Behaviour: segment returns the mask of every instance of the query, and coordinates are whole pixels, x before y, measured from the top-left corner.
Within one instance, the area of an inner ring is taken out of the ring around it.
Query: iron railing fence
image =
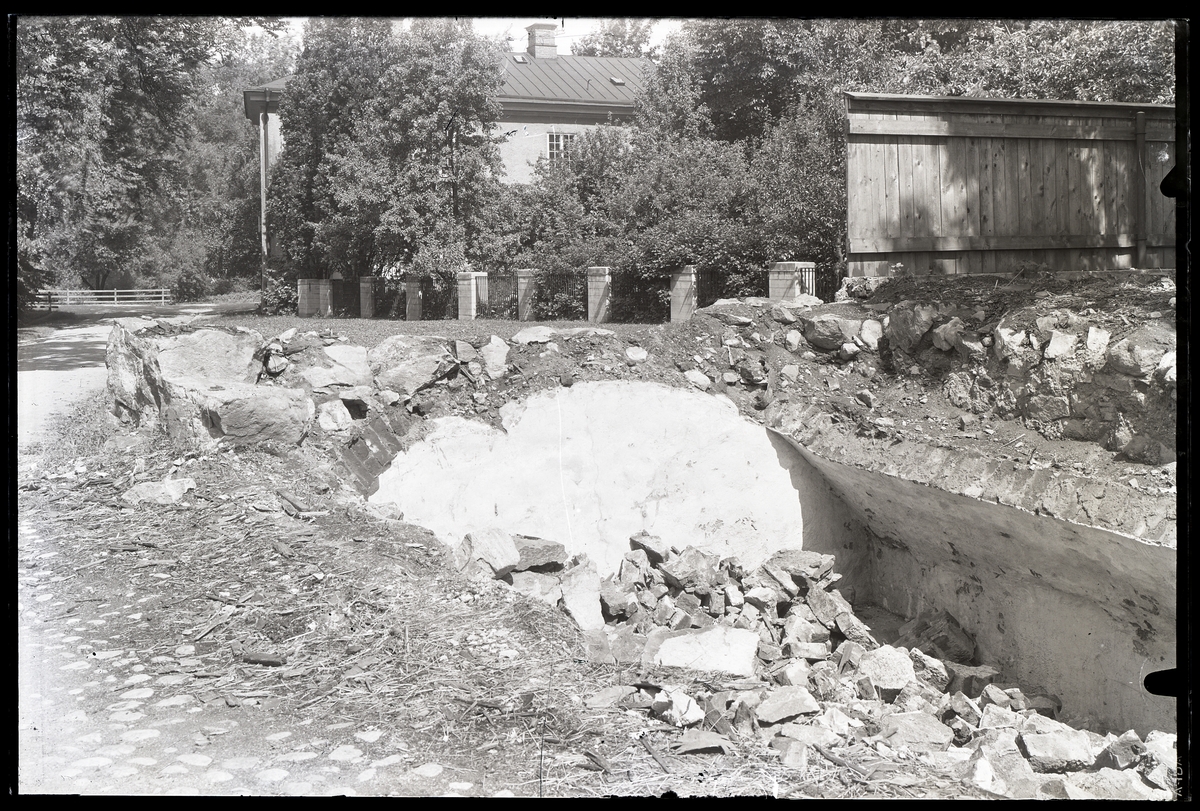
[[[476,300],[476,317],[481,318],[515,320],[518,318],[517,276],[514,271],[488,272],[486,277],[477,279]]]
[[[569,272],[543,271],[536,274],[534,278],[534,291],[531,298],[531,321],[581,321],[587,319],[587,277],[585,271]]]
[[[658,274],[648,277],[638,276],[630,273],[614,272],[612,275],[610,316],[612,321],[620,323],[662,323],[670,320],[670,274]]]
[[[722,298],[767,297],[769,293],[769,275],[767,270],[729,271],[718,269],[703,269],[696,272],[696,303],[698,308],[707,307]]]

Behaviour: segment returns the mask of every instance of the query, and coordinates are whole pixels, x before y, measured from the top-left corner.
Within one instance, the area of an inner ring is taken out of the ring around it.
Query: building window
[[[569,164],[569,156],[572,142],[575,136],[571,134],[548,133],[548,157],[549,161],[552,166],[565,166]]]

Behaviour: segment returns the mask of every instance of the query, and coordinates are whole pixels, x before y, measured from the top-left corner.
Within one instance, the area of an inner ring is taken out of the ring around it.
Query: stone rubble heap
[[[1143,740],[1132,730],[1119,736],[1079,730],[1057,720],[1061,706],[1057,697],[1027,693],[1015,684],[1005,684],[1000,669],[975,663],[975,640],[946,612],[926,612],[902,626],[894,645],[880,645],[836,587],[835,557],[808,551],[781,551],[750,572],[736,562],[691,547],[679,550],[644,532],[633,536],[618,572],[602,579],[584,554],[569,558],[562,544],[493,530],[468,534],[457,550],[458,569],[475,578],[504,580],[519,592],[564,608],[585,631],[589,658],[596,663],[678,668],[736,678],[719,684],[711,680],[683,685],[644,681],[613,686],[585,699],[588,707],[642,711],[684,730],[686,751],[732,751],[736,740],[761,742],[778,752],[784,764],[803,769],[812,747],[833,755],[839,747],[864,743],[888,760],[913,760],[995,795],[1012,798],[1171,799],[1176,779],[1175,735],[1153,731]]]

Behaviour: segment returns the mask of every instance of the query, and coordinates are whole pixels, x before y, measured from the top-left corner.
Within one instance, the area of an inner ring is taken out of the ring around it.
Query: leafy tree
[[[174,232],[190,181],[183,165],[193,130],[192,106],[202,88],[201,70],[238,42],[249,19],[211,18],[19,17],[15,22],[17,90],[17,267],[19,288],[30,291],[56,277],[60,283],[104,287],[112,277],[137,277],[155,251],[157,235]],[[272,31],[281,25],[259,19]]]
[[[572,54],[578,56],[629,57],[655,56],[655,51],[649,44],[654,20],[648,19],[615,18],[617,19],[602,19],[590,33],[572,45]]]
[[[352,276],[413,264],[419,255],[468,256],[496,219],[490,209],[499,197],[499,160],[492,132],[499,109],[493,99],[500,86],[500,44],[474,35],[468,21],[417,19],[408,31],[395,31],[387,20],[312,20],[305,34],[306,46],[280,108],[286,145],[272,180],[271,223],[282,240],[291,272],[322,276],[335,269]],[[422,267],[441,267],[423,259]]]

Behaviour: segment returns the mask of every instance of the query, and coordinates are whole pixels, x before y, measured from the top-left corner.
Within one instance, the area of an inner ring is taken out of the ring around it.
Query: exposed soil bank
[[[448,543],[457,544],[465,532],[490,527],[556,540],[595,559],[603,575],[616,570],[630,535],[644,529],[681,548],[691,545],[755,565],[782,547],[836,554],[845,593],[910,617],[926,607],[948,609],[976,637],[980,660],[1003,667],[1008,679],[1060,695],[1065,713],[1117,730],[1175,727],[1174,700],[1146,694],[1140,680],[1150,671],[1174,667],[1175,551],[1114,532],[1021,509],[1026,501],[1041,505],[1061,483],[1056,479],[980,477],[981,487],[1001,490],[987,501],[920,482],[901,453],[891,468],[867,470],[829,460],[794,440],[744,419],[727,399],[650,383],[590,382],[542,392],[500,409],[505,432],[454,416],[433,420],[424,438],[396,457],[371,502],[394,504],[406,520],[428,527]],[[953,460],[943,460],[938,470],[954,469]]]

